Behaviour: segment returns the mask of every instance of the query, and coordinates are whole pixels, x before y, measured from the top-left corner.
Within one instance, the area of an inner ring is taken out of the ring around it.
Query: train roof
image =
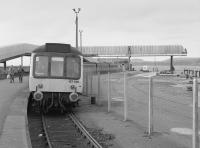
[[[82,54],[80,51],[73,47],[69,44],[53,43],[45,43],[47,44],[37,47],[34,51],[33,49],[33,53],[44,52],[49,52],[64,53],[71,53],[79,55],[83,55]]]

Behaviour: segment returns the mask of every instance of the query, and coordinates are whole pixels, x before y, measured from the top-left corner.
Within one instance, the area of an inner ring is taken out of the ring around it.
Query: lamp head
[[[81,8],[78,8],[77,12],[75,8],[73,9],[72,9],[76,14],[80,12]]]

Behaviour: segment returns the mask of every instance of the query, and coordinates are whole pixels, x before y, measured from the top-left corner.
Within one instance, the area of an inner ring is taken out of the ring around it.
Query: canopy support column
[[[21,56],[21,65],[23,68],[23,56]]]
[[[6,62],[7,61],[3,62],[4,66],[4,70],[6,70],[7,65],[6,67]]]
[[[173,56],[171,56],[170,65],[170,69],[171,73],[174,73],[175,67],[174,69],[173,62]]]

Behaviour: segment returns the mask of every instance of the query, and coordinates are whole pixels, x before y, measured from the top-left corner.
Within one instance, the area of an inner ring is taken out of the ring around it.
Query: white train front
[[[30,77],[29,78],[29,87],[31,94],[29,98],[31,103],[35,103],[39,104],[42,109],[42,111],[47,112],[52,109],[58,109],[64,111],[74,103],[78,101],[79,97],[83,90],[83,57],[79,51],[72,47],[68,44],[46,43],[46,44],[35,49],[31,55]]]

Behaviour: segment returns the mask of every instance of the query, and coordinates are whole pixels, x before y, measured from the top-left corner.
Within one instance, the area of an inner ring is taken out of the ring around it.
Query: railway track
[[[48,116],[42,116],[44,131],[49,148],[66,147],[86,148],[90,147],[97,148],[102,148],[101,146],[89,133],[79,121],[73,113],[69,113],[65,116],[64,121],[66,123],[61,124],[63,119],[62,118],[59,122],[51,119],[54,119]],[[59,126],[56,124],[60,123],[61,125]]]
[[[84,127],[81,123],[73,113],[68,113],[65,115],[59,115],[61,114],[53,115],[41,115],[39,111],[33,112],[28,111],[29,128],[32,146],[32,148],[63,148],[61,147],[70,148],[87,148],[91,147],[96,148],[102,148],[102,147],[91,135]]]

